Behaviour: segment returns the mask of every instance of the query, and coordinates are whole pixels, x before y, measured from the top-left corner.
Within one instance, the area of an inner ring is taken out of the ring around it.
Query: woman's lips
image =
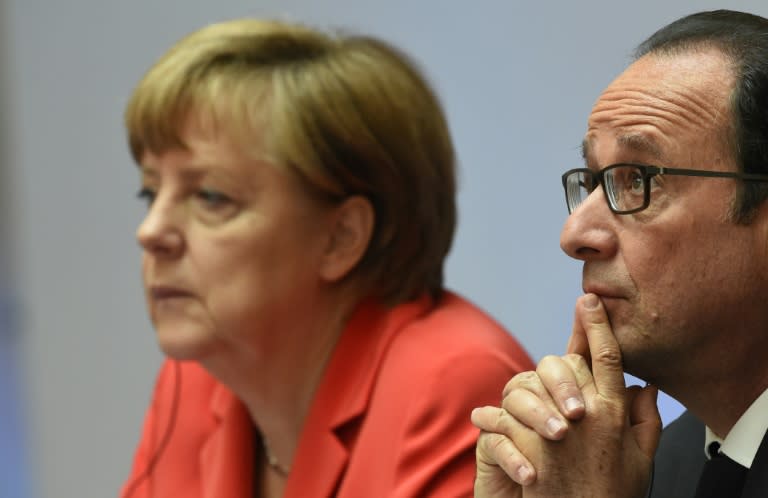
[[[178,287],[159,285],[161,286],[152,286],[150,289],[150,295],[155,300],[163,300],[170,299],[191,297],[192,293],[181,288],[176,288]]]

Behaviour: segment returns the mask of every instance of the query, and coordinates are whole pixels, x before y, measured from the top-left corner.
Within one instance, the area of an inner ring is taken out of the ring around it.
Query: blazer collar
[[[427,295],[419,299],[389,309],[372,300],[364,301],[354,312],[338,341],[313,400],[298,445],[285,493],[286,497],[306,496],[310,489],[313,496],[332,497],[349,460],[349,450],[337,431],[345,425],[364,415],[375,383],[379,367],[392,340],[403,326],[427,312],[432,307],[432,301]]]
[[[349,450],[336,430],[364,415],[376,380],[378,369],[392,340],[403,326],[429,311],[433,302],[427,295],[389,310],[374,300],[366,300],[357,307],[341,335],[327,366],[310,408],[299,441],[284,495],[288,498],[308,496],[332,497],[349,460]],[[202,497],[250,497],[253,493],[253,471],[254,467],[252,423],[246,409],[230,390],[220,384],[214,390],[210,406],[214,425],[200,452]]]
[[[243,404],[224,385],[219,384],[213,393],[210,406],[216,425],[204,443],[200,452],[200,464],[201,494],[202,498],[216,498],[224,496],[235,498],[253,497],[253,479],[254,465],[252,427],[252,422]]]

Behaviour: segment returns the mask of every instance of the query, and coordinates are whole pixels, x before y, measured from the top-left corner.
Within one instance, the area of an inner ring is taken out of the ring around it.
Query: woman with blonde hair
[[[237,20],[209,26],[179,41],[141,80],[127,105],[126,122],[131,152],[139,167],[142,196],[149,209],[136,234],[143,249],[143,274],[148,310],[166,360],[160,373],[130,476],[121,497],[265,497],[450,497],[472,495],[476,431],[468,420],[472,407],[495,403],[505,380],[533,364],[510,335],[469,301],[443,288],[443,266],[455,229],[455,157],[446,121],[435,94],[406,56],[384,42],[369,37],[332,35],[297,25],[257,20]]]

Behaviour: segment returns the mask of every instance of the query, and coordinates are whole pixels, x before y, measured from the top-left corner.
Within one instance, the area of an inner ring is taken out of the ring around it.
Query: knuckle
[[[607,365],[616,366],[620,367],[622,362],[621,354],[618,348],[608,347],[603,347],[592,353],[593,356],[593,360],[599,361],[601,363]]]
[[[527,391],[523,390],[514,390],[507,395],[502,402],[502,408],[505,421],[515,412],[519,410],[520,407],[526,405],[527,397],[528,399]]]
[[[560,358],[557,356],[551,354],[544,356],[539,362],[537,367],[537,371],[539,369],[546,368],[546,367],[554,362],[555,363],[559,362]]]
[[[497,410],[494,422],[494,427],[496,430],[496,432],[503,433],[506,431],[504,430],[508,424],[506,423],[507,413],[503,408]]]
[[[614,435],[621,435],[627,420],[627,411],[623,402],[617,402],[604,399],[602,405],[600,412],[602,413],[600,426],[609,434]]]
[[[564,394],[569,394],[576,390],[577,390],[577,385],[570,379],[557,379],[554,385],[554,389],[557,393]]]
[[[493,438],[491,438],[489,442],[491,450],[497,455],[499,455],[504,451],[506,444],[506,438],[499,434],[495,434]]]
[[[514,391],[518,389],[525,389],[537,383],[538,379],[538,374],[534,371],[526,371],[516,374],[505,386],[502,395],[503,399],[507,397]]]
[[[502,399],[506,398],[511,391],[515,389],[515,379],[514,377],[506,383],[502,391]]]
[[[536,371],[526,371],[528,372],[523,372],[517,375],[517,383],[518,387],[525,388],[527,389],[533,386],[538,386],[540,383],[540,377]]]
[[[508,456],[510,452],[508,441],[505,436],[494,433],[483,432],[478,439],[476,450],[478,460],[488,463],[500,462],[504,457]]]
[[[493,463],[492,445],[491,445],[494,434],[489,433],[482,431],[481,432],[476,445],[476,457],[478,462],[483,462],[491,464]]]

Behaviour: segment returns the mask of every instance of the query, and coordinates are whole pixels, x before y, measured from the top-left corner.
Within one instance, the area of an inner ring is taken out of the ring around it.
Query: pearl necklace
[[[279,461],[272,451],[268,443],[266,438],[262,434],[262,443],[264,451],[268,466],[273,469],[276,473],[285,478],[287,478],[290,472],[290,467],[282,464]]]

